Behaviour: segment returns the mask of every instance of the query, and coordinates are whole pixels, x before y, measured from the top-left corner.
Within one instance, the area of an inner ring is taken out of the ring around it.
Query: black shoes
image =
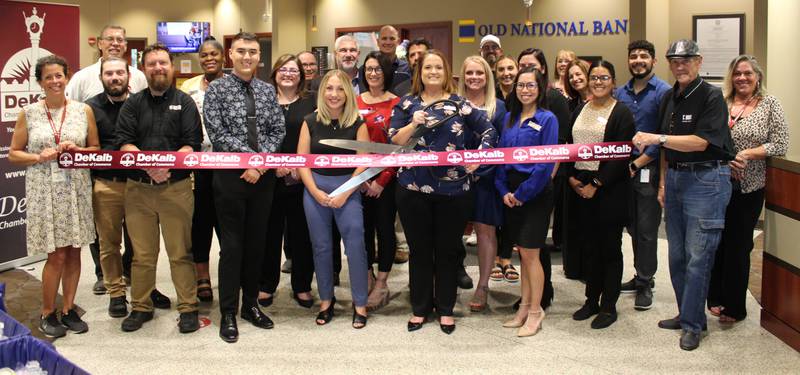
[[[40,317],[39,330],[46,336],[52,338],[57,338],[65,336],[67,331],[66,327],[61,324],[58,319],[56,311],[54,311],[46,316]]]
[[[636,281],[636,277],[635,275],[632,279],[626,282],[621,284],[621,288],[620,292],[623,293],[627,293],[631,294],[637,292]],[[655,289],[654,278],[654,277],[650,279],[650,281],[649,285],[651,290]]]
[[[441,323],[441,318],[440,320],[440,327],[441,331],[448,335],[452,334],[455,330],[456,326],[455,323],[451,324],[445,324]]]
[[[274,293],[269,296],[270,297],[264,298],[258,298],[257,300],[258,304],[262,307],[268,307],[272,305],[274,300]]]
[[[71,308],[67,314],[62,314],[61,319],[61,324],[67,328],[68,330],[78,334],[87,332],[89,328],[87,324],[80,318],[75,310]]]
[[[107,290],[104,284],[102,277],[101,277],[94,283],[92,288],[93,294],[97,295],[101,295],[106,294]]]
[[[165,309],[170,309],[171,305],[170,299],[164,295],[159,291],[157,289],[153,289],[150,296],[154,308]]]
[[[193,312],[180,313],[178,325],[180,333],[189,333],[197,331],[200,327],[198,315],[198,311],[191,311]]]
[[[653,296],[652,289],[648,286],[644,286],[638,288],[636,292],[635,302],[634,306],[635,310],[640,311],[644,311],[649,310],[652,306],[652,302]]]
[[[144,323],[153,319],[154,313],[151,311],[148,312],[133,310],[127,318],[122,321],[121,327],[122,331],[127,332],[132,332],[137,330],[141,328]]]
[[[308,309],[309,308],[313,307],[314,302],[313,298],[307,300],[299,298],[298,293],[293,293],[293,298],[300,306]]]
[[[457,284],[459,288],[464,289],[473,289],[473,281],[466,271],[463,265],[459,265],[457,272]]]
[[[120,296],[118,297],[111,297],[109,305],[108,312],[111,317],[116,318],[124,317],[128,315],[127,305],[127,301],[125,296]]]
[[[367,323],[367,316],[358,314],[355,309],[355,307],[354,306],[353,312],[352,327],[356,329],[361,329],[365,327]]]
[[[328,308],[319,312],[316,318],[316,325],[324,325],[330,322],[334,315],[334,309],[335,299],[333,299],[329,305]]]
[[[617,314],[614,312],[608,313],[610,312],[599,312],[595,319],[591,323],[591,329],[603,329],[608,327],[614,323],[617,319]]]
[[[687,330],[683,330],[681,336],[679,343],[680,348],[687,351],[691,351],[699,347],[701,337],[699,333],[693,333]]]
[[[238,341],[239,334],[236,320],[235,313],[224,313],[221,319],[219,335],[222,340],[229,343],[234,343]]]
[[[410,332],[416,331],[422,328],[422,326],[426,323],[426,319],[424,317],[423,320],[419,322],[414,322],[408,321],[407,325],[407,329],[409,333]]]
[[[680,322],[680,318],[678,315],[673,318],[662,320],[658,322],[658,327],[663,329],[674,330],[678,330],[682,329]],[[704,323],[702,327],[702,331],[707,331],[707,324]]]
[[[251,323],[255,326],[259,328],[266,329],[270,329],[274,327],[273,321],[266,315],[262,312],[258,306],[253,305],[251,306],[243,306],[241,312],[241,318]]]
[[[599,306],[587,302],[578,310],[573,314],[572,318],[577,321],[582,321],[588,319],[593,316],[599,313]]]

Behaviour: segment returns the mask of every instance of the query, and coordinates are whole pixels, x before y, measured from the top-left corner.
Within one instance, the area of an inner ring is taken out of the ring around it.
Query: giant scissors
[[[331,146],[361,152],[383,154],[397,154],[421,152],[413,149],[422,137],[434,129],[458,115],[463,102],[459,102],[449,99],[440,99],[424,107],[422,111],[428,113],[426,117],[426,122],[415,129],[407,144],[403,145],[396,145],[350,140],[330,139],[320,140],[320,143]],[[334,197],[356,187],[369,180],[387,167],[370,167],[360,174],[351,178],[328,195]],[[444,117],[440,118],[435,114],[428,111],[435,110],[441,111]]]

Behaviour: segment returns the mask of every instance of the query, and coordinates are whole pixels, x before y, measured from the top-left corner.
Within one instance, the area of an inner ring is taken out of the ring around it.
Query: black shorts
[[[510,208],[504,205],[505,217],[503,233],[508,243],[530,249],[541,249],[545,244],[551,215],[554,203],[554,193],[551,181],[537,196],[526,202],[522,206]],[[510,170],[508,177],[509,190],[513,191],[530,176]]]

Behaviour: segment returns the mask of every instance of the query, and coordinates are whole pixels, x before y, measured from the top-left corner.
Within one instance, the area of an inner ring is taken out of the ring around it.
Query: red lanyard
[[[47,106],[46,102],[43,102],[46,109],[47,117],[53,132],[54,138],[56,145],[60,144],[61,134],[67,111],[67,100],[65,99],[64,105],[64,109],[62,113],[60,124],[58,129],[56,129],[55,125],[52,118],[49,107]]]
[[[754,98],[754,96],[751,96],[745,103],[744,107],[739,111],[738,115],[735,116],[735,119],[731,114],[731,118],[729,120],[729,128],[731,128],[732,129],[739,120],[750,104],[751,102]]]

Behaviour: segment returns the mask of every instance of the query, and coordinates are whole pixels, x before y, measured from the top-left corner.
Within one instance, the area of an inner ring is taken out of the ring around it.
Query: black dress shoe
[[[305,308],[309,308],[313,307],[314,302],[313,298],[307,300],[299,298],[298,293],[293,293],[293,298],[300,306]]]
[[[150,296],[154,308],[165,309],[170,309],[171,306],[171,302],[169,298],[156,289],[153,289]]]
[[[92,292],[93,290],[93,294],[98,295],[102,295],[107,293],[107,290],[104,284],[103,278],[101,276],[93,285]]]
[[[272,294],[268,297],[266,298],[259,298],[257,301],[260,306],[264,307],[268,307],[272,305],[274,300],[274,294]]]
[[[132,332],[140,329],[145,322],[152,320],[154,314],[152,311],[146,312],[133,310],[127,318],[122,321],[121,327],[122,331],[127,332]]]
[[[678,330],[682,329],[679,316],[676,317],[659,321],[658,323],[658,327],[663,329],[674,330]],[[707,331],[707,325],[705,322],[702,327],[702,331]]]
[[[424,324],[426,323],[426,319],[424,317],[423,320],[419,322],[413,322],[409,321],[407,322],[407,326],[408,332],[412,332],[421,329]]]
[[[691,351],[699,347],[699,344],[701,337],[699,333],[693,333],[687,330],[683,330],[682,333],[679,344],[680,348],[687,351]]]
[[[440,327],[441,331],[448,335],[453,333],[456,327],[455,323],[451,324],[442,324],[440,319]]]
[[[189,333],[197,331],[200,327],[198,315],[198,311],[191,311],[193,312],[180,313],[178,325],[180,333]]]
[[[578,310],[573,314],[572,318],[577,321],[582,321],[588,319],[594,315],[599,313],[599,306],[587,302]]]
[[[118,297],[112,297],[109,304],[108,311],[109,315],[114,318],[126,317],[128,314],[126,296],[120,296]]]
[[[367,316],[358,314],[354,308],[353,312],[352,327],[356,329],[361,329],[365,327],[367,323]]]
[[[254,306],[243,306],[241,311],[241,315],[242,319],[248,321],[258,328],[266,329],[270,329],[274,327],[274,324],[272,320],[260,310],[258,306],[252,305]]]
[[[219,335],[224,341],[230,343],[234,343],[238,341],[239,334],[235,314],[233,313],[224,313],[221,320],[220,324],[220,328]]]
[[[603,329],[608,327],[614,323],[617,319],[617,314],[615,313],[604,312],[600,312],[591,323],[591,329]]]
[[[473,281],[466,271],[463,265],[460,265],[457,271],[457,283],[459,288],[464,289],[473,289]]]

